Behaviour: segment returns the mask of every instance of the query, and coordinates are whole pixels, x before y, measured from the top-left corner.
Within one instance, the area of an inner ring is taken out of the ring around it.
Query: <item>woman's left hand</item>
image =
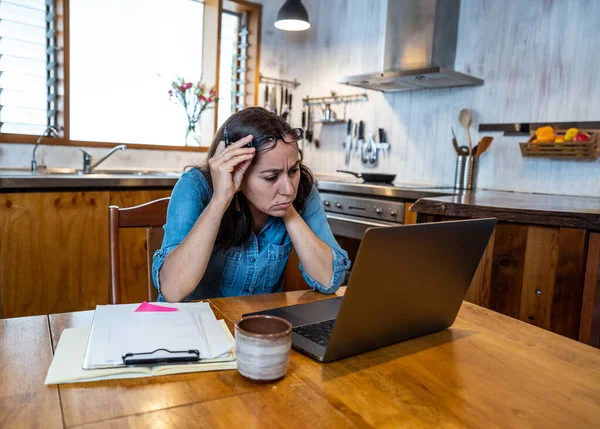
[[[282,216],[285,225],[286,224],[291,221],[294,217],[299,216],[299,214],[295,208],[293,204],[287,209],[287,210],[283,217]]]

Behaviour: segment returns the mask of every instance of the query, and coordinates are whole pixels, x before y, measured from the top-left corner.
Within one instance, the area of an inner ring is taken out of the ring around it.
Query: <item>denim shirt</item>
[[[292,242],[281,218],[269,217],[261,232],[257,235],[252,233],[248,241],[238,246],[222,251],[213,250],[203,277],[195,289],[185,300],[203,299],[213,297],[239,296],[277,292],[281,291],[285,269],[292,247]],[[181,243],[190,231],[211,199],[213,193],[206,178],[198,169],[194,168],[184,173],[175,186],[168,207],[166,223],[163,228],[165,233],[162,246],[154,255],[152,271],[153,281],[159,292],[159,302],[164,300],[160,291],[159,273],[167,255]],[[311,288],[326,293],[334,293],[342,283],[350,263],[347,253],[339,246],[330,229],[317,189],[313,186],[311,193],[305,203],[305,208],[301,212],[301,216],[313,232],[331,248],[333,259],[333,274],[330,284],[326,285],[321,284],[309,276],[300,262],[299,267],[306,282]]]

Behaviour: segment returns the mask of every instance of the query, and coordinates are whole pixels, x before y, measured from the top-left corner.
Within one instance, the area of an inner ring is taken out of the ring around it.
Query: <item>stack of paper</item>
[[[140,377],[189,372],[230,369],[236,369],[234,340],[224,321],[217,321],[208,303],[159,304],[156,309],[154,304],[144,304],[97,306],[93,323],[91,328],[64,329],[46,378],[46,384],[51,384],[119,378]],[[123,364],[123,354],[149,352],[157,349],[164,349],[176,351],[194,349],[199,351],[201,360],[196,363],[147,366],[127,366]]]

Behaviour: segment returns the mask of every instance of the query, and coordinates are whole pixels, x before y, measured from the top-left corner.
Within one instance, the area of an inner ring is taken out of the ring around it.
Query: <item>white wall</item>
[[[462,0],[457,51],[456,69],[484,79],[483,87],[444,89],[388,94],[368,90],[370,102],[353,106],[347,111],[353,120],[364,119],[369,130],[387,129],[393,148],[390,156],[381,162],[376,171],[397,173],[399,180],[453,185],[455,154],[451,145],[451,127],[455,128],[459,141],[466,144],[466,135],[457,122],[461,108],[471,108],[474,117],[473,140],[481,137],[476,131],[479,123],[541,122],[550,121],[600,121],[600,1],[594,0]],[[360,93],[360,89],[334,83],[337,78],[346,75],[376,71],[380,62],[387,0],[302,0],[309,13],[312,27],[305,33],[283,33],[271,26],[282,0],[263,0],[262,70],[264,74],[298,79],[301,83],[295,102],[294,122],[299,123],[301,107],[300,96],[325,96],[332,90],[345,94]],[[600,159],[591,162],[522,158],[518,144],[522,137],[506,137],[494,132],[495,140],[488,152],[481,158],[478,188],[596,196],[600,196]],[[322,144],[318,150],[312,145],[306,145],[306,161],[316,172],[332,172],[344,166],[342,143],[345,131],[345,125],[318,126],[314,127]],[[364,168],[355,159],[350,166],[357,171]]]
[[[466,137],[458,123],[458,112],[463,108],[471,108],[474,118],[473,139],[480,137],[476,131],[478,123],[566,121],[600,121],[600,54],[600,0],[462,0],[459,29],[456,69],[484,79],[483,87],[444,89],[391,94],[368,91],[369,102],[348,107],[348,116],[355,120],[364,119],[370,131],[382,127],[387,130],[392,147],[390,156],[380,161],[377,171],[397,173],[399,180],[450,186],[453,182],[455,157],[451,144],[451,127],[455,127],[460,143],[466,143]],[[283,0],[263,0],[263,26],[261,58],[261,72],[266,75],[299,80],[302,84],[294,94],[293,123],[300,124],[301,97],[328,95],[331,90],[346,94],[359,93],[361,89],[335,84],[337,77],[356,73],[376,71],[381,59],[380,55],[387,0],[303,0],[310,16],[312,27],[307,32],[289,33],[275,29],[272,24]],[[600,162],[563,161],[522,158],[518,144],[522,138],[494,134],[495,140],[488,152],[481,159],[478,182],[479,188],[579,195],[600,196]],[[116,155],[105,163],[105,168],[180,168],[204,159],[203,153],[130,150]],[[345,132],[345,125],[315,126],[315,132],[321,143],[320,150],[309,144],[305,148],[307,164],[316,172],[332,172],[344,166],[342,143]],[[81,167],[81,154],[76,148],[40,146],[37,160],[43,159],[50,166]],[[0,167],[29,167],[32,146],[2,144],[0,148]],[[95,157],[101,156],[105,149],[90,149]],[[363,170],[357,159],[349,166],[356,170]]]

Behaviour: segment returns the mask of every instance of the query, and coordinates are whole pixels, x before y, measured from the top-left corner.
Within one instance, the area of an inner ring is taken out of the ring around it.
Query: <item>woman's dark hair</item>
[[[227,127],[228,139],[233,143],[250,134],[256,138],[265,135],[280,135],[292,128],[285,120],[261,107],[249,107],[231,115],[218,130],[209,149],[207,161],[213,157],[220,142],[224,140],[224,127]],[[215,244],[217,250],[225,250],[243,243],[249,239],[254,225],[254,221],[248,201],[242,192],[238,191],[223,216]],[[305,202],[311,191],[315,181],[311,171],[300,162],[300,180],[293,206],[299,211],[304,209]],[[210,170],[207,163],[198,167],[205,177],[212,189],[212,180]],[[255,162],[260,152],[251,161]],[[258,151],[260,146],[255,146]]]

